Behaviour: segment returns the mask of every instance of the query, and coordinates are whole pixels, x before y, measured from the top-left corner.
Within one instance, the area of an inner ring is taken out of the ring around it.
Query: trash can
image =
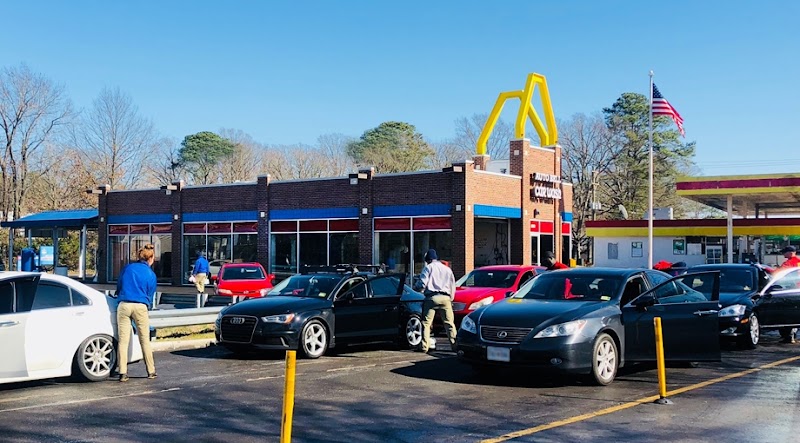
[[[58,275],[67,276],[68,276],[68,267],[66,266],[56,266],[54,269],[54,274]]]

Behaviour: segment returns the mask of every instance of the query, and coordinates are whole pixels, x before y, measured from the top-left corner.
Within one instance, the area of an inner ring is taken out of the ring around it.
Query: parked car
[[[456,283],[456,292],[453,303],[453,308],[456,326],[458,326],[464,317],[478,308],[491,304],[509,297],[525,283],[536,275],[545,271],[545,266],[493,265],[477,268],[460,278]]]
[[[215,296],[224,297],[228,299],[233,303],[250,298],[264,297],[273,286],[274,280],[274,275],[267,273],[261,264],[257,263],[225,263],[220,270],[215,287]]]
[[[760,291],[755,301],[754,312],[757,316],[761,330],[771,330],[778,329],[783,337],[787,338],[791,329],[800,327],[800,268],[792,268],[775,270],[766,286]]]
[[[713,271],[719,271],[719,284],[720,302],[719,320],[720,334],[723,339],[736,341],[741,347],[752,349],[758,345],[760,339],[761,317],[755,310],[756,304],[766,305],[776,300],[771,298],[761,298],[759,294],[769,283],[772,269],[758,264],[708,264],[689,267],[689,272]],[[697,279],[692,286],[710,283]]]
[[[229,306],[221,311],[216,322],[216,336],[218,343],[235,353],[245,352],[255,349],[289,350],[298,349],[307,358],[317,358],[325,354],[328,348],[355,343],[393,341],[408,349],[420,345],[422,334],[421,316],[423,296],[405,284],[406,274],[378,274],[373,270],[361,272],[357,267],[311,270],[279,282],[264,298],[249,300]]]
[[[716,361],[720,359],[718,320],[718,284],[712,285],[707,293],[693,289],[684,282],[698,278],[710,278],[718,283],[718,272],[686,274],[671,278],[663,272],[652,270],[604,268],[575,268],[544,273],[529,281],[510,298],[481,308],[464,318],[457,336],[457,355],[479,371],[486,372],[497,366],[521,366],[588,375],[590,380],[601,385],[611,384],[619,368],[630,362],[655,360],[654,317],[661,317],[666,359],[672,361]]]
[[[209,261],[209,281],[212,283],[216,282],[218,278],[220,270],[225,264],[232,263],[232,261],[227,259],[221,259],[217,260],[213,260]]]
[[[115,368],[117,337],[116,316],[117,300],[69,278],[57,275],[13,271],[3,273],[0,277],[0,370],[0,383],[5,383],[77,375],[89,381],[100,381],[106,379]],[[142,354],[137,335],[133,334],[128,351],[130,362],[141,360]]]

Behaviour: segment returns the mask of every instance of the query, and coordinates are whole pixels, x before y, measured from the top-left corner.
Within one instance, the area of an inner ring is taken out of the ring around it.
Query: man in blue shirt
[[[198,307],[202,306],[205,295],[205,286],[208,281],[209,263],[205,256],[206,255],[204,251],[198,251],[198,257],[193,268],[192,273],[195,285],[198,292]]]
[[[147,243],[138,252],[139,261],[130,263],[124,267],[120,275],[117,286],[117,297],[119,301],[117,309],[119,377],[119,382],[127,382],[129,378],[127,374],[128,351],[131,331],[131,319],[136,326],[139,333],[139,340],[142,350],[149,380],[157,377],[155,369],[153,353],[150,345],[149,332],[149,309],[152,305],[157,286],[157,278],[151,267],[154,261],[154,245]]]

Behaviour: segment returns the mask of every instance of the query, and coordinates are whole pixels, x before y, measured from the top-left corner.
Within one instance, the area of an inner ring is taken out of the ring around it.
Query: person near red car
[[[546,251],[544,255],[545,255],[545,260],[544,258],[543,264],[547,269],[549,271],[561,269],[565,269],[569,268],[568,266],[556,260],[556,259],[552,251]]]
[[[800,258],[796,254],[797,251],[795,247],[790,245],[782,249],[781,252],[787,260],[777,269],[785,269],[795,267],[800,267]],[[797,328],[780,328],[779,331],[782,338],[782,342],[792,344],[796,343],[796,338]]]

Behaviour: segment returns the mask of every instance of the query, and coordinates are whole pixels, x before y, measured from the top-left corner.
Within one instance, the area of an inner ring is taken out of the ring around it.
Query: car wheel
[[[423,332],[423,325],[420,317],[416,315],[411,315],[405,323],[404,333],[400,341],[403,348],[407,349],[416,348],[421,344]]]
[[[760,324],[756,315],[757,314],[751,314],[749,318],[749,328],[748,333],[740,338],[740,346],[746,349],[755,349],[760,341]]]
[[[104,380],[108,378],[115,367],[117,355],[115,342],[112,337],[105,335],[99,334],[90,337],[83,341],[76,352],[74,359],[74,366],[80,376],[86,380],[95,382]]]
[[[325,328],[322,323],[317,320],[311,320],[303,328],[300,339],[300,349],[305,357],[313,359],[318,358],[324,354],[328,346],[327,333]]]
[[[619,360],[618,350],[615,342],[608,334],[602,333],[596,338],[592,356],[592,370],[591,374],[593,382],[604,386],[610,384],[614,379],[617,372]]]

